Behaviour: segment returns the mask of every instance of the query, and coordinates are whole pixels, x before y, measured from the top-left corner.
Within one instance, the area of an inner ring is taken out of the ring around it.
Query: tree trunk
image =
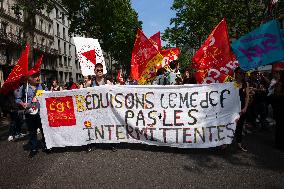
[[[34,35],[36,23],[35,13],[34,12],[24,11],[24,15],[23,13],[24,19],[24,25],[23,30],[24,28],[24,34],[26,41],[26,43],[30,45],[29,60],[29,64],[28,62],[29,68],[30,70],[34,64]]]

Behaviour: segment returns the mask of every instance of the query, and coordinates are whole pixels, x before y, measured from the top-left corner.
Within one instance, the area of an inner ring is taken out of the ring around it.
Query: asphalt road
[[[245,153],[237,150],[234,144],[224,151],[213,148],[209,149],[181,149],[165,147],[155,147],[143,145],[129,144],[120,144],[116,152],[111,151],[107,145],[99,145],[94,151],[86,152],[86,148],[82,147],[70,148],[60,148],[54,149],[52,154],[46,154],[42,152],[32,159],[27,156],[29,152],[26,147],[27,139],[11,142],[7,141],[7,128],[8,121],[1,119],[0,124],[0,188],[116,188],[278,188],[284,188],[284,154],[273,148],[273,139],[272,132],[260,132],[248,135],[244,137],[244,143],[249,152]]]

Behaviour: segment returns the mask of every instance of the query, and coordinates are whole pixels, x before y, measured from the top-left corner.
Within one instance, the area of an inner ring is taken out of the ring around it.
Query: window
[[[41,32],[43,29],[43,21],[44,20],[40,19],[39,28]]]
[[[60,55],[61,53],[61,48],[60,43],[60,39],[58,39],[58,49]]]
[[[62,14],[62,23],[65,24],[65,17],[63,11]]]
[[[59,9],[55,8],[56,14],[56,18],[59,18],[58,10]]]
[[[71,56],[71,45],[69,45],[69,56]]]
[[[63,29],[63,39],[66,39],[65,30],[64,26]]]
[[[45,40],[42,36],[41,43],[43,46],[45,41]]]
[[[68,65],[67,60],[66,56],[65,58],[64,56],[64,66],[67,66]]]
[[[60,37],[60,30],[58,22],[57,25],[57,36]]]
[[[62,60],[60,56],[58,60],[59,60],[59,67],[62,67]]]
[[[51,24],[49,24],[48,27],[48,34],[50,34],[51,28]]]
[[[68,66],[71,66],[71,58],[68,58]]]
[[[4,22],[1,22],[1,27],[0,28],[4,35],[8,34],[7,33],[7,31],[8,23]]]
[[[66,42],[64,42],[64,54],[66,54]]]

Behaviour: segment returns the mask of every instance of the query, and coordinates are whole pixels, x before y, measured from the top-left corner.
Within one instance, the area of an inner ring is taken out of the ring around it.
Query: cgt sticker
[[[51,127],[70,126],[75,126],[76,124],[76,120],[75,116],[74,109],[73,101],[71,96],[68,96],[64,97],[55,97],[47,98],[46,101],[46,107],[47,109],[49,126]]]

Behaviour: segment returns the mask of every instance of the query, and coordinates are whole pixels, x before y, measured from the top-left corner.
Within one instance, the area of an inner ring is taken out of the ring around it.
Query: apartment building
[[[75,47],[72,38],[68,35],[68,31],[70,23],[67,18],[67,12],[58,1],[54,1],[56,6],[49,13],[45,10],[37,13],[36,18],[36,26],[34,40],[34,62],[42,54],[44,55],[43,64],[41,68],[42,81],[49,83],[54,79],[57,79],[62,85],[72,77],[76,82],[82,77],[79,65],[76,59]],[[23,13],[11,9],[15,3],[15,0],[2,0],[0,10],[0,82],[2,83],[7,77],[13,67],[17,62],[22,50],[25,45],[25,41],[23,38]]]

